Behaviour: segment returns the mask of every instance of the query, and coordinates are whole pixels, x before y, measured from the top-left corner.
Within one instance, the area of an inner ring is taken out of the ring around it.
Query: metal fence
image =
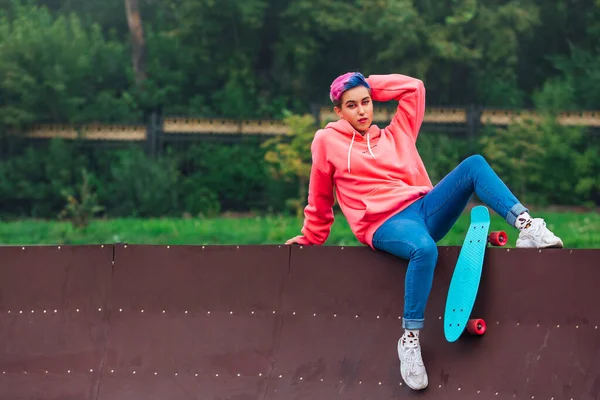
[[[35,124],[22,133],[0,136],[0,157],[10,156],[16,139],[18,148],[22,147],[23,142],[41,144],[53,138],[61,138],[67,140],[80,140],[93,146],[109,146],[138,145],[144,148],[148,154],[155,156],[161,153],[167,144],[193,142],[205,140],[218,140],[233,143],[244,137],[268,137],[288,134],[288,128],[282,120],[243,120],[197,117],[161,116],[153,114],[145,124],[92,124],[76,125],[54,124]],[[426,109],[422,130],[448,133],[472,139],[480,135],[486,126],[506,126],[513,122],[529,119],[535,120],[543,117],[533,110],[517,110],[485,108],[476,106],[468,107],[430,107]],[[600,133],[600,111],[571,111],[558,113],[556,117],[559,123],[565,125],[587,127],[593,133]],[[313,112],[317,127],[337,119],[336,115],[330,107],[320,107]],[[376,107],[374,113],[374,122],[383,126],[390,122],[396,108]]]

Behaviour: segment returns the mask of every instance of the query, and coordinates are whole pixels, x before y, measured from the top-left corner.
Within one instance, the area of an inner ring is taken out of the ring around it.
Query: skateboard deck
[[[476,206],[471,211],[471,222],[458,258],[456,266],[449,287],[444,318],[444,333],[447,341],[454,342],[461,336],[465,329],[481,335],[485,330],[485,320],[469,320],[474,305],[479,287],[483,266],[484,257],[489,238],[488,233],[490,226],[490,216],[488,208],[484,206]],[[500,240],[495,240],[500,246],[506,242],[506,234],[500,231]],[[493,236],[498,238],[498,233]]]

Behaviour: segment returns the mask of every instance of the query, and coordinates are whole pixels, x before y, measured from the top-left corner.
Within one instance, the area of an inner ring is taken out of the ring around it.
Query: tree
[[[139,10],[138,0],[125,0],[125,4],[129,29],[130,33],[132,49],[132,55],[133,67],[135,75],[136,83],[139,87],[143,87],[143,84],[146,78],[146,50],[143,25]]]

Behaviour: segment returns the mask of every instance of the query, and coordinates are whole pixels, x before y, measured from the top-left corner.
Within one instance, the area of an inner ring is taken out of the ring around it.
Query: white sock
[[[522,230],[529,227],[532,221],[532,218],[527,211],[518,216],[515,222],[515,226],[517,229]]]

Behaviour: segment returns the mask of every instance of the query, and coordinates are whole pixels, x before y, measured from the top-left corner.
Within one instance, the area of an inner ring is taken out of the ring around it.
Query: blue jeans
[[[528,210],[517,199],[482,156],[476,154],[466,159],[445,177],[426,195],[386,221],[375,233],[373,239],[373,247],[409,261],[405,281],[403,328],[408,329],[421,329],[424,325],[424,314],[431,288],[438,255],[437,242],[447,234],[464,210],[472,195],[476,193],[480,200],[506,220],[513,227],[517,216]]]

